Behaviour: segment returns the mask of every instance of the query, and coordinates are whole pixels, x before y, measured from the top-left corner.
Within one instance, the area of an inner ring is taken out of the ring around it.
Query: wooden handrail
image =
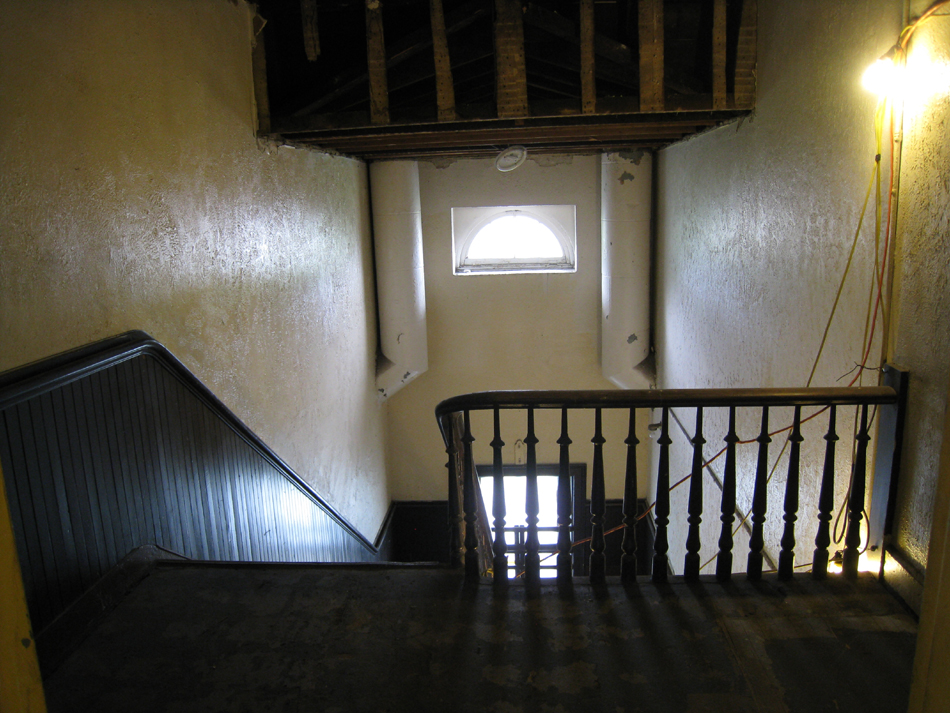
[[[778,388],[623,390],[558,390],[536,391],[514,390],[474,392],[445,399],[436,406],[435,414],[441,428],[446,415],[457,412],[502,409],[587,409],[606,408],[613,409],[677,407],[720,407],[861,405],[897,404],[897,392],[889,386],[872,387],[837,387],[815,388],[782,387]],[[448,436],[443,428],[443,439]]]

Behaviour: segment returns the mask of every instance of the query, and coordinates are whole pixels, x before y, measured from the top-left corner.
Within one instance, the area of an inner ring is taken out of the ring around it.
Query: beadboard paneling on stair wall
[[[34,631],[41,630],[130,551],[149,542],[197,560],[312,562],[374,561],[377,550],[318,497],[206,390],[154,341],[150,349],[74,379],[60,380],[54,387],[11,398],[8,389],[0,389],[0,455]]]

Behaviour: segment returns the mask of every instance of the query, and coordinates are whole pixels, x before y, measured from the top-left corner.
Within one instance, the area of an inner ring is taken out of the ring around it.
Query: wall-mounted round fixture
[[[508,148],[499,153],[495,160],[495,165],[496,169],[502,172],[508,172],[517,168],[523,164],[526,159],[527,151],[524,146],[517,145]]]

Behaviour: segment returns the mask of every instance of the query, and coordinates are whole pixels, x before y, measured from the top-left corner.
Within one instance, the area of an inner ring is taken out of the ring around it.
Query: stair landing
[[[49,711],[203,711],[368,711],[619,712],[880,711],[892,713],[906,709],[916,632],[915,622],[869,574],[853,584],[834,578],[819,584],[804,576],[788,585],[770,578],[754,585],[741,578],[725,586],[708,579],[693,585],[683,583],[592,586],[579,580],[567,591],[545,584],[540,596],[532,596],[517,582],[501,597],[487,584],[466,587],[457,571],[429,568],[211,564],[162,562],[134,588],[45,683]]]

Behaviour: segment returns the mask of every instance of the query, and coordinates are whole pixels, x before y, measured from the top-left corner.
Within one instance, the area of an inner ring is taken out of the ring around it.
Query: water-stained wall
[[[898,2],[784,3],[760,0],[756,111],[751,117],[658,153],[657,357],[660,387],[805,386],[848,256],[877,152],[872,128],[877,100],[859,84],[864,69],[893,45],[900,31],[902,3]],[[891,358],[911,371],[910,421],[899,503],[899,543],[920,565],[925,562],[950,350],[948,268],[947,97],[942,98],[908,124],[901,184],[897,279]],[[861,355],[874,253],[874,200],[872,196],[849,277],[812,384],[818,386],[846,385]],[[719,490],[707,479],[706,543],[715,551]],[[815,527],[800,519],[798,564],[809,563]],[[939,19],[930,27],[938,56],[947,57],[946,19]],[[781,464],[773,476],[770,507],[779,509],[786,474]],[[781,518],[773,509],[767,547],[776,556]],[[680,467],[688,471],[688,450],[680,432]],[[752,488],[747,482],[740,496],[740,507],[747,512]],[[879,322],[870,364],[876,366],[882,328]],[[802,507],[816,495],[814,485],[803,485]],[[740,438],[755,437],[759,423],[749,422]],[[843,443],[850,443],[850,426],[838,424]],[[886,195],[888,154],[885,135],[883,189]],[[785,436],[773,440],[771,460],[776,458]],[[707,455],[717,452],[722,443],[707,444]],[[874,384],[878,377],[870,372],[863,383]],[[685,508],[685,491],[674,508]],[[683,530],[674,548],[681,553]]]
[[[0,370],[130,329],[144,329],[166,345],[312,486],[372,540],[389,504],[384,459],[384,413],[375,396],[375,326],[366,169],[360,162],[257,141],[251,63],[253,36],[249,6],[225,0],[96,0],[68,2],[5,3],[0,36],[0,228]]]

